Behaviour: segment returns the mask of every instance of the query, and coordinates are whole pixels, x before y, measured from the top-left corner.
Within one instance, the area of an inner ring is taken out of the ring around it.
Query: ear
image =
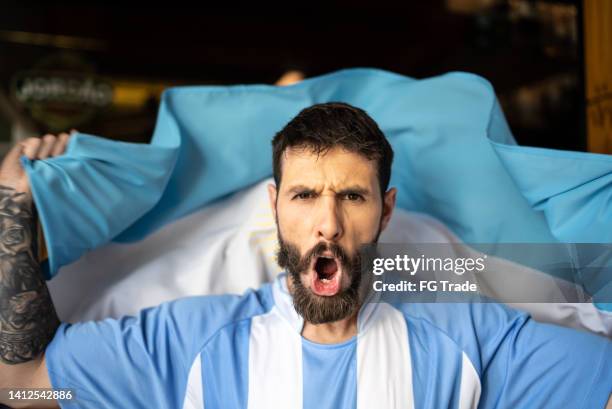
[[[397,188],[390,188],[385,194],[383,198],[383,206],[381,224],[381,231],[383,231],[387,226],[390,220],[395,206],[396,200]]]
[[[271,183],[267,185],[269,200],[269,202],[273,217],[275,221],[277,220],[276,207],[277,194],[278,194],[276,187],[274,184]]]

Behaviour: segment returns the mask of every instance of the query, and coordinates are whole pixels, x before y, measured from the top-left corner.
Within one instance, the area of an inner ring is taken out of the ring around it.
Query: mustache
[[[339,262],[344,267],[348,267],[349,261],[348,253],[339,245],[335,243],[331,243],[319,242],[302,257],[299,256],[299,252],[291,252],[300,259],[298,260],[290,260],[299,267],[299,271],[304,272],[309,268],[313,260],[327,252],[330,252]]]

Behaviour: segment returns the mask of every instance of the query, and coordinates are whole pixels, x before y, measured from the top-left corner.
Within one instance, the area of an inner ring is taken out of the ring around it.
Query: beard
[[[362,258],[359,252],[352,256],[339,245],[334,243],[328,244],[320,242],[302,256],[297,246],[283,239],[277,222],[277,231],[279,247],[277,254],[277,261],[280,267],[287,271],[293,285],[292,299],[295,310],[308,322],[314,324],[330,323],[344,319],[354,314],[360,308],[362,300],[365,298],[367,283],[362,283]],[[341,289],[339,293],[331,296],[320,296],[313,293],[309,288],[305,287],[301,279],[301,275],[309,270],[313,259],[319,256],[329,250],[341,264],[343,273],[347,274],[350,283],[347,289]],[[381,232],[382,218],[373,243],[377,243]]]
[[[358,252],[355,256],[349,256],[341,246],[334,244],[318,243],[302,257],[296,245],[283,240],[279,231],[278,235],[279,249],[277,253],[277,259],[279,266],[288,272],[293,285],[292,299],[294,307],[304,320],[313,324],[319,324],[333,322],[349,317],[356,312],[360,305],[361,265],[361,258]],[[350,284],[348,288],[340,290],[337,294],[330,296],[320,296],[315,294],[302,283],[301,274],[309,270],[313,259],[321,255],[326,251],[331,251],[341,264],[343,273],[347,274]]]

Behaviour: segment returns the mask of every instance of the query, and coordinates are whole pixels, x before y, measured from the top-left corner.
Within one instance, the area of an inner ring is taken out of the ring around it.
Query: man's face
[[[290,286],[297,311],[308,321],[315,324],[336,321],[350,316],[360,306],[359,293],[361,263],[359,255],[360,245],[375,242],[390,218],[395,201],[395,189],[390,190],[381,198],[376,162],[368,160],[361,155],[334,148],[320,155],[304,149],[288,149],[283,156],[280,191],[270,184],[269,189],[271,205],[277,222],[280,249],[278,256],[280,265],[287,270],[290,276]]]

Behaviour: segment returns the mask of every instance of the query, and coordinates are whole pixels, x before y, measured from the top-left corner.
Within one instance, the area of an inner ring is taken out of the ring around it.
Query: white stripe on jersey
[[[183,409],[204,409],[203,389],[203,385],[201,365],[201,354],[198,354],[192,364],[188,377],[184,402]]]
[[[274,306],[269,313],[252,318],[249,344],[248,403],[248,409],[293,408],[303,408],[302,343],[300,333],[291,328],[289,323],[279,313],[277,306]]]
[[[469,357],[463,351],[462,356],[462,365],[460,389],[460,394],[459,409],[475,409],[478,405],[481,392],[481,386],[479,377]]]
[[[366,326],[360,324],[357,342],[357,409],[384,408],[392,409],[399,408],[409,409],[414,408],[414,402],[412,380],[412,368],[407,327],[403,313],[385,303],[373,303],[365,306],[366,309],[373,309],[370,314],[360,314],[368,317]]]

